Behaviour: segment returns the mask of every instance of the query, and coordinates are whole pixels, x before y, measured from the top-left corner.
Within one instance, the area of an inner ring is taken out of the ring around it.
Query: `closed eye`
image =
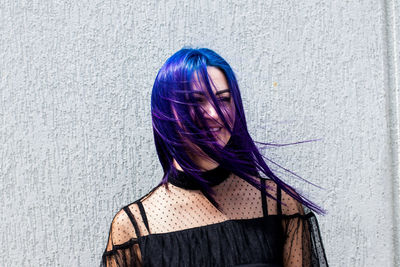
[[[231,98],[232,97],[223,97],[218,99],[221,101],[228,102],[230,102]]]
[[[231,98],[232,97],[222,97],[218,99],[219,101],[230,102]],[[201,103],[205,100],[202,98],[195,98],[194,100],[197,102]]]

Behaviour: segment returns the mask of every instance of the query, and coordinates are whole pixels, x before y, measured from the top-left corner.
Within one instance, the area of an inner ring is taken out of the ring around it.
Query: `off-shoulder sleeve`
[[[284,266],[288,266],[292,267],[296,266],[310,266],[314,267],[319,266],[328,266],[328,264],[325,253],[316,216],[312,211],[302,205],[286,193],[282,192],[282,206],[283,221],[282,219],[285,240],[284,245],[283,258]]]
[[[127,214],[127,210],[121,209],[115,216],[112,222],[110,227],[108,240],[106,249],[103,254],[100,266],[103,267],[125,267],[142,266],[141,261],[141,256],[136,234],[135,227],[132,223],[133,218],[131,214]]]

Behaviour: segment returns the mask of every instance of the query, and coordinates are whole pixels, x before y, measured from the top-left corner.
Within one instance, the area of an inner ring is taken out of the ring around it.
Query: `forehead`
[[[219,69],[215,67],[209,66],[207,68],[207,72],[210,84],[213,92],[218,94],[225,93],[229,93],[229,86],[226,78],[223,72]],[[197,94],[205,94],[202,92],[207,92],[203,79],[203,76],[199,78],[199,74],[195,72],[193,83],[191,87],[193,92]]]

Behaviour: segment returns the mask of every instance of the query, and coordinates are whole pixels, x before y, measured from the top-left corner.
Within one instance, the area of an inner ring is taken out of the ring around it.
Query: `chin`
[[[228,131],[224,129],[224,133],[223,133],[219,136],[218,137],[218,142],[221,146],[225,147],[228,142],[231,136]]]

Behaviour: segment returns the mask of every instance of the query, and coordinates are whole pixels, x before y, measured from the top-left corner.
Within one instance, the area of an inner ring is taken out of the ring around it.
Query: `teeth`
[[[215,128],[210,128],[210,131],[217,131],[221,129],[222,128],[219,127]]]

